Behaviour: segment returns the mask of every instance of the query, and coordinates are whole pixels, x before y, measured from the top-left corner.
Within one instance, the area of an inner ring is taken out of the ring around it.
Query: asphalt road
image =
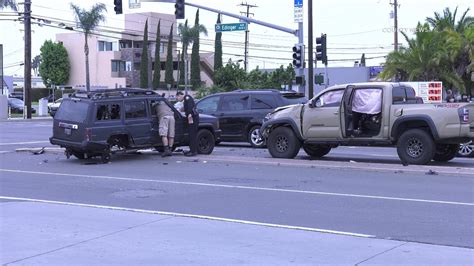
[[[301,152],[296,160],[278,160],[270,158],[265,149],[252,149],[244,145],[229,145],[217,147],[213,155],[188,158],[178,154],[169,158],[162,158],[155,152],[145,151],[140,154],[125,154],[113,156],[110,164],[99,164],[97,160],[83,161],[65,158],[60,150],[51,149],[37,156],[28,151],[16,152],[18,148],[50,146],[46,143],[51,131],[49,121],[33,122],[0,122],[0,196],[48,200],[132,208],[216,217],[290,226],[296,226],[347,233],[371,235],[380,238],[474,248],[474,159],[457,158],[449,163],[426,166],[402,166],[393,148],[337,148],[325,159],[312,161]]]

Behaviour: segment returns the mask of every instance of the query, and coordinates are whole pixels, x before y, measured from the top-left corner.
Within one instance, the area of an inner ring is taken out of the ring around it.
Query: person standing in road
[[[172,156],[172,149],[174,144],[175,128],[175,124],[174,113],[164,100],[161,100],[155,103],[155,110],[158,118],[159,124],[159,134],[162,139],[164,150],[162,157]]]
[[[199,115],[196,109],[195,101],[192,96],[188,95],[183,95],[185,94],[181,91],[176,92],[176,97],[179,102],[183,102],[184,111],[188,122],[189,130],[189,144],[190,150],[184,153],[185,156],[196,156],[197,154],[198,143],[197,142],[197,135],[199,120]]]

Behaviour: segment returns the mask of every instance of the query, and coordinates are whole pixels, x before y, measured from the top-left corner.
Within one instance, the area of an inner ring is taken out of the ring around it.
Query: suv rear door
[[[87,126],[87,120],[90,107],[89,101],[85,101],[81,99],[76,99],[68,98],[63,101],[54,118],[53,133],[53,138],[75,142],[80,143],[85,140],[85,129]]]
[[[153,121],[149,118],[147,114],[146,102],[143,98],[142,100],[124,100],[125,120],[125,128],[135,146],[144,145],[151,141],[150,136]]]

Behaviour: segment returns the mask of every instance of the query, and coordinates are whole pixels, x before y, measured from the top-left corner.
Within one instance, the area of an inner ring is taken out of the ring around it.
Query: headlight
[[[270,120],[272,116],[272,113],[268,113],[264,118],[263,120],[264,122]]]

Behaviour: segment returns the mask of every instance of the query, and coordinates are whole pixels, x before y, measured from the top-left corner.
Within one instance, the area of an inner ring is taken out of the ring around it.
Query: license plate
[[[71,135],[71,129],[69,128],[65,128],[64,130],[65,134],[70,135]]]

